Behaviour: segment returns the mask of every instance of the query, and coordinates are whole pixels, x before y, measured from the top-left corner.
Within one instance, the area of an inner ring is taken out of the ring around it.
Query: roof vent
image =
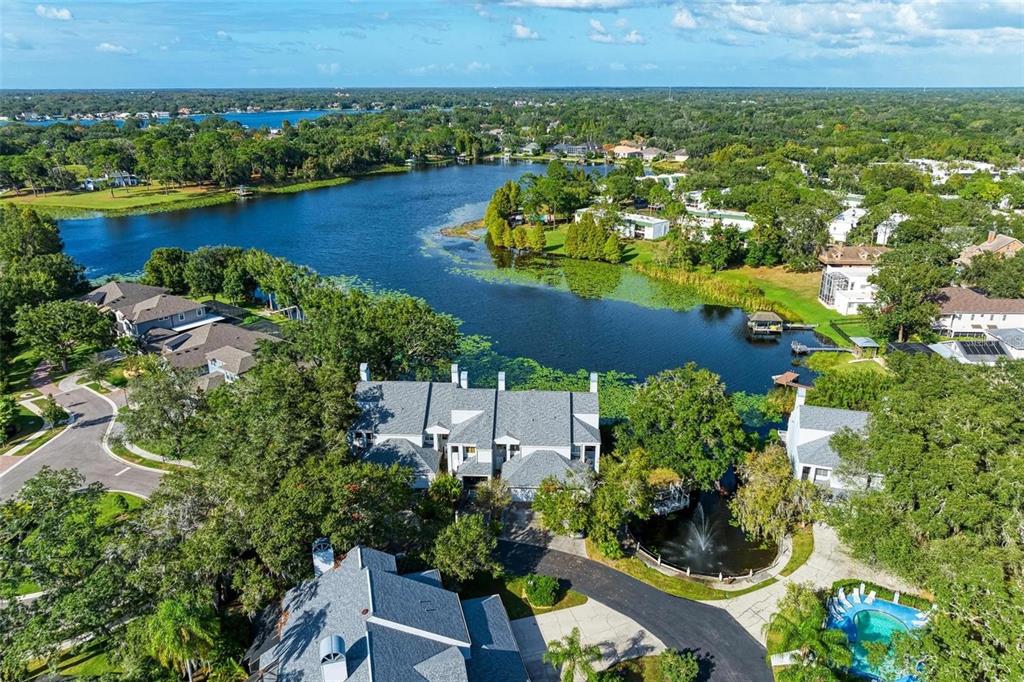
[[[464,389],[468,389],[468,371],[461,371],[459,375],[460,379],[458,384]]]
[[[321,669],[323,682],[343,682],[348,679],[347,665],[343,638],[338,635],[331,635],[320,640],[319,647]]]
[[[365,382],[370,382],[370,372],[368,363],[363,362],[359,366],[359,371],[360,381]]]
[[[499,371],[497,381],[497,390],[502,391],[506,391],[506,376],[504,371]]]
[[[459,366],[456,362],[451,365],[451,383],[456,386],[459,385]]]
[[[334,564],[334,554],[332,545],[327,537],[322,537],[315,540],[312,546],[312,552],[314,575],[319,576],[325,572],[332,569]]]
[[[590,372],[590,385],[589,389],[591,393],[598,393],[598,372]]]

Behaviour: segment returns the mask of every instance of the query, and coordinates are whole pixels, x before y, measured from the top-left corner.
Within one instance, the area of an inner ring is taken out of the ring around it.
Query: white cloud
[[[408,69],[408,73],[415,75],[425,75],[439,73],[452,73],[471,74],[490,70],[492,66],[488,63],[482,63],[478,61],[473,61],[463,66],[459,66],[454,63],[442,64],[438,64],[434,63],[415,67]]]
[[[647,63],[643,63],[638,66],[638,70],[643,71],[653,71],[659,68],[657,64],[648,62]]]
[[[475,3],[473,7],[474,11],[482,18],[488,18],[490,15],[485,6],[481,3]]]
[[[69,21],[73,19],[73,16],[71,12],[68,8],[60,8],[53,6],[45,6],[41,4],[36,6],[35,11],[36,15],[48,19],[64,21]]]
[[[697,28],[697,23],[691,12],[685,8],[679,8],[676,12],[672,20],[671,25],[676,28],[688,30]]]
[[[589,19],[590,30],[589,38],[591,41],[603,43],[610,43],[614,42],[614,38],[607,30],[604,26],[601,21],[594,19]]]
[[[623,38],[623,42],[629,44],[646,44],[646,38],[636,30],[630,30]]]
[[[223,30],[218,30],[215,35],[218,39],[230,41],[232,40],[232,36],[227,32]]]
[[[625,64],[618,62],[613,62],[608,65],[608,68],[612,71],[620,72],[626,70]]]
[[[512,6],[526,6],[544,8],[576,10],[611,10],[652,3],[634,0],[507,0],[504,4]]]
[[[490,69],[490,65],[486,63],[482,63],[478,61],[473,61],[466,65],[464,71],[467,73],[472,73],[481,71],[485,71]]]
[[[0,44],[3,48],[11,50],[29,50],[34,49],[32,45],[17,34],[9,32],[5,32],[2,34]]]
[[[521,19],[517,18],[512,25],[513,31],[513,37],[518,40],[535,40],[539,39],[539,35],[537,32],[523,24]]]
[[[327,63],[328,64],[321,63],[316,66],[318,72],[323,75],[331,75],[339,73],[340,67],[337,62]]]
[[[95,50],[102,53],[119,54],[131,54],[135,51],[119,44],[108,42],[102,42],[96,46]]]

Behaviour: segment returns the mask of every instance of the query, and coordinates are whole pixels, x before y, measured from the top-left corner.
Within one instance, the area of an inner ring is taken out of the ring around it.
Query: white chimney
[[[589,389],[591,393],[598,393],[598,373],[594,372],[590,372],[590,387]]]
[[[806,390],[803,386],[797,389],[797,393],[795,401],[795,407],[800,406],[805,404],[806,398]]]
[[[451,383],[456,386],[459,385],[459,366],[456,362],[451,365]]]
[[[468,371],[461,371],[459,385],[464,389],[468,388]]]
[[[506,391],[506,386],[505,371],[498,371],[498,391]]]
[[[995,241],[997,234],[997,232],[991,229],[988,233],[987,239],[987,243],[991,243]]]
[[[321,669],[323,682],[343,682],[348,679],[346,658],[343,638],[338,635],[331,635],[320,640],[319,647]]]
[[[370,382],[370,372],[368,364],[364,362],[359,364],[359,371],[360,381],[365,382]]]
[[[327,537],[322,537],[315,540],[312,546],[312,553],[314,572],[314,576],[320,576],[325,572],[332,569],[334,565],[334,555],[332,545]]]

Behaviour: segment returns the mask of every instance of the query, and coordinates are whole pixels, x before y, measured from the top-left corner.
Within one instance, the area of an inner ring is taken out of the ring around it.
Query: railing
[[[751,569],[746,573],[727,575],[722,572],[715,574],[704,574],[692,571],[691,567],[681,567],[664,560],[660,554],[643,546],[627,528],[626,532],[627,538],[635,547],[636,553],[645,563],[656,565],[660,569],[665,569],[693,578],[716,580],[720,582],[733,582],[737,580],[748,580],[752,582],[758,582],[763,578],[767,577],[781,565],[783,557],[787,559],[790,539],[787,535],[780,544],[775,558],[769,566],[755,571]]]

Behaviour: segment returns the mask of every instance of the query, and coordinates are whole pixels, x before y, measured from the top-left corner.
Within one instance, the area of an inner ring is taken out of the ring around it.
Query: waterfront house
[[[668,234],[670,227],[670,222],[666,219],[644,214],[628,212],[618,212],[619,222],[612,228],[621,236],[628,239],[638,239],[653,240],[661,238]],[[587,212],[592,212],[597,220],[606,213],[603,209],[588,207],[576,211],[574,215],[575,222],[579,222]]]
[[[242,660],[253,682],[358,682],[414,680],[421,682],[528,682],[528,676],[506,611],[498,595],[460,601],[458,594],[444,589],[438,570],[434,569],[400,575],[395,555],[357,545],[338,557],[325,537],[313,544],[314,577],[291,589],[260,614],[254,626],[254,641]]]
[[[173,367],[197,369],[203,374],[221,374],[225,382],[235,381],[255,364],[255,350],[261,342],[277,342],[277,338],[268,334],[221,322],[213,322],[178,333],[168,330],[153,330],[147,337],[147,350],[158,353]]]
[[[642,148],[633,144],[621,142],[620,143],[611,147],[610,152],[615,158],[643,158],[643,152]]]
[[[875,271],[878,258],[890,249],[883,246],[831,246],[819,255],[819,261],[823,266],[822,278],[819,290],[819,300],[823,305],[844,315],[856,314],[862,306],[873,304],[876,288],[868,279]]]
[[[224,319],[200,303],[168,293],[168,289],[129,282],[109,282],[84,296],[83,300],[115,315],[118,335],[142,338],[151,330],[160,329],[180,332]]]
[[[796,403],[789,418],[786,431],[780,431],[779,436],[784,442],[792,464],[794,477],[800,480],[807,480],[833,491],[868,488],[878,483],[879,477],[869,476],[862,480],[849,480],[835,475],[840,462],[838,454],[832,447],[831,439],[838,432],[846,428],[861,434],[865,431],[869,416],[867,412],[806,405],[806,389],[801,387],[797,391]]]
[[[984,340],[956,340],[930,344],[929,348],[937,355],[963,364],[971,364],[992,366],[1002,359],[1009,359],[1010,355],[1002,342],[996,339],[986,339]]]
[[[521,147],[520,152],[526,155],[535,155],[540,153],[542,149],[538,143],[534,142],[529,142]]]
[[[882,246],[887,245],[892,236],[899,225],[909,219],[909,216],[901,213],[893,213],[877,225],[874,232],[875,236],[875,243]]]
[[[672,152],[668,155],[671,160],[675,162],[681,163],[687,161],[689,157],[688,150],[681,148]]]
[[[600,151],[600,147],[596,144],[592,142],[586,142],[584,143],[560,143],[553,146],[550,151],[559,155],[569,157],[587,157]]]
[[[645,161],[649,162],[664,157],[666,154],[665,150],[655,147],[644,147],[641,152],[641,158]]]
[[[1024,242],[1011,236],[1000,234],[995,231],[989,231],[986,241],[981,244],[968,246],[963,249],[954,263],[963,267],[968,266],[974,257],[983,253],[991,253],[1004,258],[1013,257],[1016,253],[1024,248]]]
[[[971,288],[954,286],[941,289],[938,300],[940,307],[939,315],[933,324],[935,330],[946,336],[984,337],[989,330],[1010,329],[1024,327],[1024,299],[993,298]]]
[[[515,501],[530,501],[542,479],[549,475],[565,481],[599,469],[601,441],[596,373],[591,375],[589,392],[551,391],[506,391],[504,372],[498,374],[497,388],[472,388],[467,373],[452,365],[450,382],[422,381],[371,381],[369,369],[364,363],[360,368],[360,380],[356,386],[355,398],[361,413],[352,430],[352,442],[365,460],[385,465],[398,463],[414,469],[414,487],[425,489],[438,473],[447,472],[458,476],[468,487],[497,475],[506,479]]]
[[[837,244],[845,243],[850,232],[858,226],[860,220],[866,215],[867,210],[859,207],[849,207],[831,220],[828,227],[829,237],[831,242]]]

